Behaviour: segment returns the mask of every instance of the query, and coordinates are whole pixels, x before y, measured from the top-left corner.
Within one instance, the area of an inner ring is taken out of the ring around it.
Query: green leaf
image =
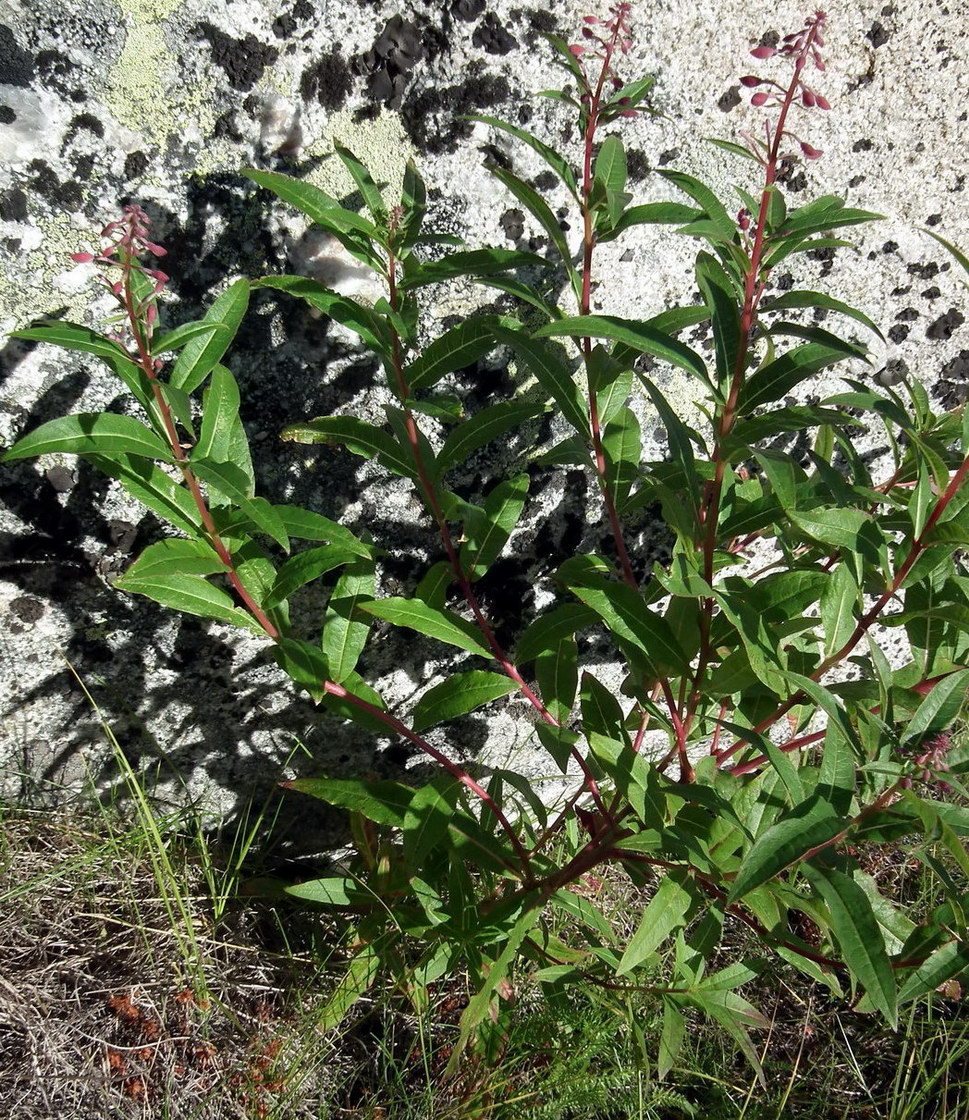
[[[347,148],[335,142],[334,150],[344,164],[351,175],[368,209],[375,220],[379,221],[386,218],[387,209],[380,191],[377,187],[365,165]]]
[[[225,622],[263,634],[262,627],[245,611],[235,606],[233,600],[227,593],[216,587],[203,576],[181,572],[162,572],[143,579],[128,573],[116,580],[114,586],[126,592],[140,594],[152,599],[165,607],[186,613]]]
[[[815,863],[804,864],[803,871],[811,886],[827,905],[832,930],[839,943],[843,957],[852,974],[862,984],[870,1001],[882,1014],[893,1029],[897,1026],[896,993],[895,981],[882,934],[868,898],[863,889],[848,876],[838,870]]]
[[[662,1001],[664,1010],[662,1028],[657,1059],[657,1077],[661,1082],[674,1068],[686,1036],[686,1021],[685,1017],[672,998],[664,996]]]
[[[598,188],[605,203],[610,227],[614,226],[619,220],[629,196],[624,193],[627,179],[627,169],[625,153],[621,139],[617,135],[611,134],[604,139],[595,160],[594,169],[594,191]]]
[[[216,462],[225,462],[229,460],[230,441],[239,415],[240,395],[237,383],[231,372],[225,366],[217,365],[212,372],[211,380],[205,391],[199,439],[192,452],[193,457],[210,459]]]
[[[545,325],[534,332],[533,337],[569,336],[578,338],[593,337],[610,339],[630,347],[638,352],[647,353],[688,371],[707,383],[706,367],[698,354],[689,347],[647,323],[621,319],[611,316],[587,315],[559,320]]]
[[[596,237],[597,243],[604,243],[613,240],[628,229],[640,224],[667,224],[682,225],[693,221],[702,216],[702,212],[684,204],[669,202],[657,202],[628,207],[609,230],[603,232]]]
[[[641,595],[628,585],[606,580],[600,567],[588,558],[579,556],[568,561],[559,568],[558,578],[583,602],[597,613],[612,633],[626,655],[649,671],[654,678],[670,672],[684,672],[690,667],[679,643],[665,619],[648,609]]]
[[[338,543],[361,558],[370,558],[373,554],[373,547],[359,540],[347,528],[324,516],[296,506],[278,505],[274,507],[280,517],[289,536],[300,539]]]
[[[847,565],[839,564],[830,574],[822,592],[820,602],[821,617],[824,633],[824,656],[827,657],[841,649],[851,636],[855,628],[855,615],[859,600],[859,589],[853,573]]]
[[[227,330],[225,323],[198,321],[184,323],[153,340],[151,351],[152,355],[156,355],[177,350],[191,339]]]
[[[575,290],[579,292],[581,288],[581,283],[572,264],[572,254],[566,237],[557,219],[544,199],[531,187],[510,171],[490,164],[487,169],[496,178],[530,211],[548,235],[555,247]]]
[[[279,569],[272,587],[262,603],[263,608],[271,609],[287,599],[298,589],[337,567],[353,563],[358,558],[355,554],[338,544],[331,544],[305,550],[289,558]]]
[[[372,237],[377,233],[373,223],[360,215],[343,207],[331,196],[321,189],[310,184],[279,173],[246,169],[241,173],[262,188],[271,191],[284,201],[295,207],[317,224],[326,229],[342,231],[353,230],[363,234],[367,237]]]
[[[618,977],[627,974],[646,961],[676,930],[685,926],[696,906],[696,899],[687,886],[686,872],[670,872],[665,877],[643,914],[642,918],[625,951],[616,970]]]
[[[431,387],[446,374],[470,366],[497,346],[494,330],[495,316],[480,316],[465,320],[449,330],[425,347],[420,355],[404,369],[405,382],[411,392]]]
[[[802,859],[820,845],[826,844],[844,830],[847,824],[844,818],[835,813],[833,806],[818,795],[813,795],[786,814],[759,837],[745,857],[730,891],[728,905],[733,903],[783,870]]]
[[[871,551],[864,547],[867,543],[864,538],[864,531],[873,524],[871,516],[864,511],[853,509],[817,509],[810,512],[790,512],[789,516],[791,521],[801,532],[814,539],[837,548],[856,552]]]
[[[555,607],[529,624],[518,640],[515,655],[515,664],[520,665],[533,661],[542,651],[553,650],[563,640],[572,637],[578,630],[586,628],[596,623],[598,616],[595,611],[581,603],[564,603]]]
[[[599,735],[626,745],[628,741],[624,726],[625,716],[621,705],[613,694],[605,685],[589,672],[583,672],[581,680],[581,693],[582,729],[585,736]]]
[[[954,940],[941,946],[908,975],[898,995],[898,1003],[902,1004],[935,991],[945,982],[969,968],[969,948],[962,941]]]
[[[200,322],[220,328],[210,334],[189,339],[179,354],[170,376],[170,384],[188,393],[194,392],[202,383],[216,364],[220,361],[237,333],[248,306],[249,298],[249,282],[243,278],[236,281],[217,297]]]
[[[423,263],[418,271],[404,278],[398,285],[398,290],[403,291],[433,283],[445,282],[462,277],[488,276],[497,273],[529,267],[541,267],[546,270],[551,263],[539,255],[513,250],[493,248],[450,253],[438,261]]]
[[[791,350],[770,362],[751,376],[747,381],[740,394],[739,407],[741,411],[748,412],[783,397],[799,384],[822,370],[844,359],[847,355],[843,349],[817,343],[807,343]]]
[[[50,453],[89,455],[123,455],[138,456],[170,463],[174,461],[171,450],[157,435],[140,422],[128,416],[103,413],[87,413],[58,418],[43,424],[18,440],[2,457],[2,461],[7,462]]]
[[[407,627],[427,636],[452,645],[474,654],[491,657],[493,653],[476,626],[450,611],[434,609],[417,600],[409,600],[397,597],[391,597],[374,602],[362,604],[360,609],[399,626]]]
[[[966,701],[967,689],[969,689],[969,670],[962,670],[950,674],[934,686],[922,702],[905,729],[899,744],[901,749],[922,738],[945,730],[955,720]]]
[[[338,808],[360,813],[368,819],[379,825],[399,828],[403,826],[405,818],[417,791],[408,785],[389,780],[380,780],[313,778],[301,778],[282,783],[283,788],[306,794]]]
[[[627,406],[618,411],[615,419],[606,425],[601,436],[606,468],[605,474],[606,488],[615,506],[620,510],[639,474],[639,466],[642,453],[640,425],[636,416]]]
[[[383,357],[391,350],[385,325],[378,315],[368,308],[347,297],[328,289],[318,282],[305,276],[283,276],[264,277],[254,282],[253,287],[275,289],[302,299],[326,315],[355,333],[370,347]]]
[[[735,287],[719,262],[707,252],[700,252],[697,257],[696,272],[698,286],[710,310],[713,329],[716,360],[717,380],[722,392],[726,393],[732,381],[737,365],[741,341],[740,326],[740,312],[737,305],[737,294]]]
[[[590,439],[590,428],[585,401],[575,382],[572,371],[557,351],[519,331],[505,329],[498,325],[495,329],[495,337],[512,348],[523,367],[534,376],[546,394],[551,397],[563,415],[583,438]]]
[[[695,201],[699,205],[721,235],[732,241],[736,231],[735,223],[723,205],[713,192],[698,180],[685,173],[669,170],[661,170],[660,174]]]
[[[227,571],[226,566],[208,542],[201,539],[189,540],[170,538],[148,546],[127,570],[123,578],[127,580],[146,581],[172,573],[198,575],[208,575]]]
[[[372,561],[359,562],[349,565],[341,575],[331,595],[326,611],[321,645],[329,666],[331,680],[344,685],[354,671],[368,639],[371,623],[369,618],[360,616],[358,609],[361,603],[372,600],[374,592],[374,567]]]
[[[455,674],[422,695],[415,708],[412,717],[413,730],[419,733],[436,724],[457,718],[506,695],[517,687],[506,675],[480,670],[473,670]]]
[[[187,488],[146,459],[122,455],[107,456],[87,455],[88,461],[103,473],[118,480],[133,497],[177,528],[194,537],[202,532],[201,518],[196,504]]]
[[[193,458],[191,466],[198,478],[230,500],[262,532],[274,539],[288,553],[290,548],[289,539],[283,521],[273,506],[264,499],[249,496],[249,479],[243,470],[230,463],[218,463],[207,460]]]
[[[479,122],[506,132],[525,143],[541,156],[546,163],[558,176],[574,198],[578,201],[578,187],[574,173],[567,161],[552,148],[527,131],[493,117],[474,114],[457,118],[459,119]]]
[[[440,477],[453,468],[464,464],[473,452],[512,429],[545,412],[545,406],[534,402],[510,400],[500,402],[479,411],[468,420],[451,430],[436,458],[434,472]]]
[[[69,350],[93,354],[101,358],[124,383],[146,411],[151,411],[154,398],[147,376],[120,344],[85,327],[65,321],[57,320],[33,327],[11,332],[10,337],[53,344]]]
[[[535,659],[535,675],[545,706],[556,720],[563,724],[568,718],[574,704],[578,681],[577,660],[577,645],[573,637],[562,638],[553,649],[540,652]]]
[[[759,308],[761,312],[786,310],[793,308],[821,308],[834,311],[851,318],[867,327],[881,339],[884,340],[882,333],[874,321],[855,308],[826,294],[807,290],[792,290],[764,301]]]
[[[376,458],[381,465],[396,474],[413,479],[416,473],[416,468],[409,453],[386,431],[352,416],[328,416],[287,426],[281,433],[281,439],[307,444],[344,445],[349,451],[368,459]]]
[[[529,479],[527,474],[519,474],[500,483],[488,494],[481,513],[476,506],[465,520],[464,531],[466,539],[460,550],[460,568],[473,580],[482,578],[500,554],[520,518],[527,496]]]

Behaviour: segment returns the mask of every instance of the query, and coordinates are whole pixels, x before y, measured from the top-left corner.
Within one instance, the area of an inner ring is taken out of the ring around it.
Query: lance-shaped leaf
[[[1,458],[5,462],[51,453],[87,455],[119,455],[138,456],[170,463],[174,460],[170,448],[152,431],[132,417],[102,413],[88,413],[62,417],[43,424],[18,440]]]
[[[602,566],[589,557],[579,556],[565,562],[559,569],[558,578],[584,603],[598,614],[628,657],[655,677],[671,672],[683,672],[689,667],[682,648],[665,619],[650,610],[639,593],[629,586],[605,578]]]
[[[203,539],[188,540],[172,538],[148,546],[126,571],[123,579],[144,581],[172,573],[199,575],[208,575],[227,571],[226,566],[209,544]]]
[[[99,455],[87,455],[88,461],[103,473],[118,480],[130,494],[147,507],[177,528],[193,537],[200,533],[202,524],[198,508],[187,488],[146,459],[124,455],[103,456]]]
[[[847,565],[839,564],[830,575],[821,594],[820,605],[821,617],[824,634],[824,654],[826,658],[841,649],[851,636],[855,627],[855,615],[859,600],[859,589],[853,573]]]
[[[433,283],[444,282],[463,277],[488,276],[524,267],[549,267],[550,262],[538,255],[514,250],[495,248],[487,248],[478,250],[462,251],[449,254],[439,261],[423,263],[419,269],[404,277],[398,285],[398,290],[403,291]]]
[[[554,350],[547,344],[536,340],[523,332],[498,325],[495,329],[495,337],[513,349],[520,362],[536,379],[544,391],[555,403],[563,415],[582,436],[587,439],[590,431],[586,405],[569,366],[557,346]]]
[[[546,410],[544,405],[533,402],[512,400],[501,402],[483,409],[451,431],[436,458],[434,466],[438,478],[454,467],[463,464],[474,451],[527,421],[541,414]]]
[[[747,356],[740,356],[740,312],[738,308],[738,294],[734,285],[720,263],[708,253],[702,252],[697,255],[696,274],[700,290],[710,310],[714,336],[717,377],[722,392],[726,393],[740,362]]]
[[[470,366],[497,346],[494,333],[495,317],[482,316],[466,320],[447,331],[425,347],[420,355],[404,369],[404,380],[411,391],[432,387],[446,374]]]
[[[389,354],[389,341],[384,323],[374,312],[353,300],[328,289],[315,280],[300,276],[263,277],[254,283],[254,287],[272,288],[300,298],[360,336],[365,343],[381,355]]]
[[[606,137],[602,143],[594,163],[593,188],[593,198],[601,197],[608,220],[607,225],[610,229],[617,223],[630,196],[625,193],[627,170],[625,151],[621,139],[613,134]]]
[[[745,857],[731,889],[728,902],[733,903],[809,853],[832,840],[850,823],[836,813],[832,805],[818,795],[813,795],[785,815],[759,837]]]
[[[224,355],[235,336],[247,309],[249,298],[249,284],[247,280],[241,279],[236,281],[217,297],[202,319],[202,323],[216,325],[219,329],[205,335],[199,335],[188,340],[180,352],[170,375],[170,384],[188,393],[194,392]]]
[[[616,507],[621,508],[639,474],[639,466],[642,453],[640,425],[636,416],[629,407],[621,407],[614,418],[605,426],[602,437],[606,469],[605,475],[606,489]]]
[[[353,230],[371,238],[377,231],[371,221],[341,206],[337,200],[318,187],[279,173],[246,169],[242,173],[257,185],[274,193],[281,199],[297,208],[314,222],[326,229],[342,231]]]
[[[334,150],[346,167],[354,181],[368,209],[375,220],[380,220],[386,216],[386,206],[380,191],[367,168],[350,149],[335,142]]]
[[[147,376],[120,344],[85,327],[65,321],[56,321],[12,332],[10,337],[53,344],[69,350],[93,354],[101,358],[124,383],[131,393],[147,411],[152,411],[153,395]]]
[[[331,416],[291,425],[282,430],[281,438],[307,444],[342,445],[352,452],[368,459],[376,458],[381,465],[394,473],[407,477],[414,477],[416,469],[410,454],[387,432],[352,416]]]
[[[460,556],[461,569],[472,579],[481,579],[500,554],[520,518],[527,496],[529,479],[527,474],[520,474],[500,483],[492,489],[485,500],[483,509],[474,506],[464,523],[465,542],[462,546]]]
[[[361,558],[371,557],[374,552],[373,546],[362,542],[345,527],[322,515],[294,506],[278,505],[274,507],[282,521],[289,536],[300,539],[338,543]]]
[[[267,609],[274,607],[287,599],[298,589],[337,567],[352,563],[358,556],[337,543],[314,548],[308,549],[291,557],[279,568],[273,585],[262,604]]]
[[[409,600],[397,597],[392,597],[361,605],[360,609],[396,625],[412,629],[424,635],[455,646],[471,653],[491,657],[492,651],[476,627],[453,612],[435,609],[418,600]]]
[[[588,337],[605,338],[625,345],[636,351],[649,354],[687,371],[707,383],[706,367],[699,355],[689,347],[647,323],[621,319],[611,316],[587,315],[559,320],[545,325],[534,332],[534,337],[569,336],[579,338]]]
[[[851,318],[867,327],[881,339],[885,340],[876,323],[860,311],[841,301],[826,294],[807,290],[793,290],[761,302],[760,312],[785,310],[795,308],[813,308],[817,307],[836,312]]]
[[[629,207],[623,211],[620,217],[610,229],[596,235],[596,243],[604,243],[613,240],[628,229],[640,224],[663,224],[684,225],[702,217],[703,212],[687,205],[673,202],[655,202]]]
[[[964,705],[969,684],[969,670],[961,670],[950,674],[933,686],[906,727],[899,746],[904,747],[922,738],[945,730],[955,719]]]
[[[193,450],[193,457],[207,458],[217,462],[229,461],[231,443],[239,413],[240,397],[238,386],[232,373],[225,366],[217,365],[213,370],[210,382],[204,393],[203,411],[198,442]]]
[[[868,898],[861,886],[843,872],[815,863],[806,863],[803,871],[811,886],[826,904],[831,922],[831,928],[839,943],[844,960],[853,975],[863,986],[869,999],[894,1029],[897,1024],[896,985],[882,934]]]
[[[597,613],[583,603],[564,603],[555,607],[529,624],[518,640],[515,656],[516,664],[521,665],[533,660],[544,651],[555,649],[559,642],[572,637],[577,631],[595,624],[598,618]]]
[[[742,412],[748,412],[786,396],[795,387],[810,377],[850,355],[842,348],[812,342],[798,346],[770,362],[750,376],[740,394],[739,407]]]
[[[458,118],[464,120],[475,121],[506,132],[523,142],[536,151],[561,180],[574,198],[578,201],[578,188],[574,172],[568,162],[552,148],[527,131],[493,117],[476,114]]]
[[[417,791],[411,787],[391,780],[380,780],[313,778],[302,778],[281,783],[284,788],[307,794],[336,807],[360,813],[375,823],[390,827],[402,827],[407,812]]]
[[[912,972],[908,975],[898,995],[899,1005],[935,991],[948,980],[969,970],[969,949],[962,941],[954,940],[943,945],[935,951]]]
[[[165,572],[156,572],[143,579],[136,574],[127,573],[115,582],[115,586],[127,592],[141,594],[168,608],[190,614],[225,622],[263,634],[262,627],[245,611],[235,606],[231,597],[224,591],[210,583],[205,576],[191,573],[171,571]]]
[[[734,221],[724,206],[713,192],[696,178],[678,171],[664,170],[659,173],[694,200],[703,210],[718,232],[727,239],[733,239],[736,229]]]
[[[246,473],[231,463],[218,463],[201,459],[197,461],[193,458],[192,469],[199,479],[231,501],[259,530],[274,539],[287,553],[290,547],[288,535],[280,516],[269,502],[261,498],[249,496],[249,480]]]
[[[568,719],[574,704],[578,684],[577,653],[577,644],[574,638],[569,637],[559,640],[554,648],[540,652],[535,660],[535,674],[545,707],[562,724]]]
[[[192,321],[180,325],[152,340],[152,355],[175,351],[192,339],[221,331],[228,331],[227,325],[219,322]]]
[[[696,908],[697,900],[688,885],[686,874],[682,872],[670,872],[662,881],[656,893],[644,911],[642,918],[619,963],[617,975],[627,974],[646,961],[677,930],[685,925]]]
[[[460,717],[506,695],[517,687],[506,675],[480,670],[473,670],[455,674],[422,695],[415,708],[411,719],[413,730],[419,733],[436,724]]]
[[[344,569],[327,604],[321,645],[330,667],[331,680],[343,685],[354,671],[365,646],[371,628],[371,619],[357,610],[361,603],[371,601],[374,593],[374,566],[372,561],[358,562]]]

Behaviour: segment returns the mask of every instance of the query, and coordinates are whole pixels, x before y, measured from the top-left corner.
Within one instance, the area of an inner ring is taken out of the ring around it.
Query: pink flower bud
[[[739,79],[741,85],[750,88],[752,88],[764,83],[765,80],[752,75],[745,75]]]
[[[770,94],[766,92],[758,92],[752,96],[751,103],[753,106],[760,107],[766,104],[770,98]]]
[[[71,259],[77,263],[89,263],[95,260],[94,254],[89,252],[80,252],[71,254]]]
[[[581,44],[573,44],[568,47],[570,53],[576,58],[581,58],[585,51],[585,47]]]
[[[587,27],[583,27],[581,33],[584,39],[591,39],[595,37],[593,31]]]
[[[146,320],[149,327],[153,326],[157,318],[158,312],[157,307],[153,302],[147,307]]]
[[[766,46],[760,46],[750,51],[752,56],[760,60],[765,60],[771,58],[776,52],[773,48]]]
[[[815,148],[806,142],[801,142],[801,150],[805,157],[809,159],[815,159],[819,158],[823,155],[822,151]]]
[[[802,102],[804,106],[809,108],[814,106],[816,103],[816,96],[811,90],[804,88],[802,92]]]
[[[110,289],[113,295],[117,297],[121,297],[123,292],[123,281],[118,281],[110,286]]]
[[[167,255],[167,250],[155,243],[146,241],[145,244],[145,248],[150,252],[157,257],[163,257]]]
[[[590,15],[583,17],[583,21],[587,24],[594,25],[599,23],[600,21],[598,17]]]
[[[829,110],[831,107],[829,102],[821,94],[816,94],[815,97],[816,106],[823,110]]]

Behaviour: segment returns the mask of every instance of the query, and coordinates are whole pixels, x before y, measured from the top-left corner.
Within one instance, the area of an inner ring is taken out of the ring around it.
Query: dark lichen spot
[[[84,181],[89,180],[94,169],[95,161],[95,156],[88,154],[82,154],[73,159],[74,176],[77,180]]]
[[[964,315],[957,308],[950,308],[947,312],[932,323],[926,330],[926,337],[933,340],[947,341],[952,335],[965,321]]]
[[[904,322],[909,322],[913,321],[919,317],[919,312],[915,309],[911,307],[907,307],[898,313],[895,318],[899,321]]]
[[[508,82],[503,76],[482,73],[480,63],[470,66],[472,73],[464,82],[439,90],[425,90],[402,107],[402,119],[406,130],[419,151],[426,154],[437,154],[456,151],[459,140],[468,138],[472,125],[457,119],[461,115],[473,113],[483,108],[491,108],[507,100],[511,92]]]
[[[531,181],[533,187],[540,192],[547,192],[555,188],[559,180],[555,174],[551,170],[542,172]]]
[[[16,114],[10,106],[4,104],[0,104],[0,124],[12,124],[16,119]]]
[[[235,39],[210,23],[205,22],[195,26],[195,32],[209,42],[212,61],[224,71],[232,88],[244,91],[251,90],[262,77],[266,67],[273,64],[278,59],[279,51],[262,43],[251,34],[247,34],[241,39]]]
[[[892,240],[887,240],[882,247],[882,253],[889,254],[896,252],[899,247],[898,243]]]
[[[862,139],[856,140],[852,146],[852,151],[856,153],[871,150],[873,146],[873,142],[870,139],[864,138]]]
[[[104,138],[104,127],[102,121],[90,113],[84,112],[73,117],[69,124],[65,139],[65,144],[82,130],[88,131],[99,138]]]
[[[129,181],[139,179],[146,171],[150,163],[149,157],[144,152],[139,150],[128,154],[125,159],[123,173],[125,179]]]
[[[33,160],[27,168],[35,175],[29,183],[30,190],[44,198],[56,209],[72,211],[79,210],[83,202],[83,191],[77,182],[61,182],[47,163],[42,160]]]
[[[721,95],[717,101],[717,105],[720,110],[725,113],[730,111],[740,104],[742,99],[739,86],[732,86]]]
[[[927,217],[926,222],[926,226],[934,227],[940,224],[942,220],[942,216],[940,212]]]
[[[473,45],[495,55],[505,55],[518,46],[518,40],[509,33],[494,13],[489,12],[476,28],[472,36]]]
[[[928,300],[933,300],[938,298],[942,295],[941,290],[937,285],[932,285],[921,293],[922,297]]]
[[[865,36],[871,42],[873,47],[877,49],[886,43],[889,39],[890,35],[879,21],[874,21]]]
[[[885,367],[875,375],[875,382],[884,387],[891,387],[900,383],[904,380],[909,371],[907,363],[901,358],[892,358],[886,362]]]
[[[330,53],[323,56],[303,72],[300,83],[300,91],[304,101],[309,101],[315,98],[321,106],[332,112],[341,109],[353,86],[353,76],[349,66],[335,46]]]
[[[11,601],[10,606],[11,613],[24,622],[31,623],[35,622],[42,617],[46,609],[44,604],[33,596],[19,596]]]
[[[662,151],[658,158],[658,162],[659,166],[665,166],[673,162],[678,159],[681,153],[679,147]]]
[[[627,173],[630,180],[634,182],[641,182],[646,179],[650,171],[650,167],[646,155],[641,149],[635,148],[630,148],[627,152]]]
[[[390,108],[399,110],[411,70],[425,54],[420,31],[415,23],[395,14],[386,24],[375,40],[372,48],[357,59],[357,67],[361,73],[369,75],[368,94],[373,100],[386,103]]]
[[[454,0],[452,7],[453,14],[458,18],[467,21],[471,21],[478,18],[484,10],[486,5],[485,0]]]
[[[26,222],[28,218],[27,198],[25,193],[18,188],[14,187],[0,193],[0,220],[9,221]]]
[[[13,32],[8,26],[0,23],[0,79],[6,84],[23,87],[29,86],[35,74],[35,60],[30,53],[23,49],[17,42]]]
[[[893,343],[898,344],[902,343],[908,336],[910,332],[910,327],[900,324],[891,327],[887,333],[889,338]]]
[[[848,182],[848,186],[852,188],[858,187],[860,185],[866,180],[866,175],[860,174],[852,177]]]

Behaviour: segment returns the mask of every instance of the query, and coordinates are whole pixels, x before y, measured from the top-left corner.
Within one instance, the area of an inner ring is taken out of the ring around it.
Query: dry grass
[[[272,908],[249,905],[216,930],[207,916],[200,870],[186,860],[176,868],[178,882],[160,882],[157,864],[144,849],[147,839],[129,834],[121,844],[117,835],[71,816],[54,817],[19,813],[3,819],[0,872],[0,1112],[18,1120],[115,1117],[242,1118],[327,1116],[332,1084],[328,1061],[333,1039],[314,1027],[314,1000],[308,994],[314,966],[281,952]]]

